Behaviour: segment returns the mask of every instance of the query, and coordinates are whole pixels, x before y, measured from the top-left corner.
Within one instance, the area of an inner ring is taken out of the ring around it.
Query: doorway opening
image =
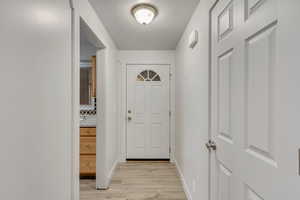
[[[104,65],[105,51],[105,47],[101,41],[84,20],[80,16],[79,29],[79,55],[80,64],[79,77],[79,106],[80,110],[79,137],[78,158],[77,156],[78,162],[80,182],[89,181],[94,185],[95,191],[99,186],[98,182],[101,184],[104,167],[103,166],[103,162],[98,162],[103,160],[103,152],[104,145],[101,143],[103,135],[103,126],[102,124],[104,116],[102,105],[104,97],[103,90],[103,81],[102,72]]]
[[[97,86],[96,82],[97,76],[96,71],[97,59],[96,55],[98,48],[94,43],[92,39],[93,35],[91,31],[88,27],[82,19],[80,22],[80,179],[96,179],[96,133],[97,111],[97,101],[96,94]]]

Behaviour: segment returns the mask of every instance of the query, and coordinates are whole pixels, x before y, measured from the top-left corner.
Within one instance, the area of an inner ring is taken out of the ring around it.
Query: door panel
[[[135,113],[139,115],[143,115],[144,117],[145,111],[145,86],[143,85],[136,85],[135,88]]]
[[[231,200],[232,193],[231,188],[232,190],[232,172],[223,165],[221,164],[220,163],[218,171],[219,169],[218,186],[218,199],[223,200]]]
[[[254,192],[249,186],[245,186],[245,200],[264,200],[264,199]]]
[[[229,51],[219,57],[218,76],[218,89],[219,87],[218,94],[219,97],[218,102],[219,109],[218,122],[218,129],[219,137],[228,142],[231,143],[233,138],[231,130],[230,131],[231,123],[230,117],[231,111],[231,82],[232,60],[232,50],[229,50]]]
[[[246,109],[247,116],[245,142],[247,152],[257,156],[261,159],[272,161],[275,166],[274,157],[274,133],[272,130],[273,119],[272,121],[272,111],[274,108],[272,101],[273,97],[273,90],[274,86],[273,79],[273,68],[275,61],[275,43],[276,25],[267,28],[246,41],[246,88],[247,92],[246,97]]]
[[[128,119],[127,128],[127,159],[169,159],[169,66],[145,65],[127,65],[127,115]]]
[[[276,0],[220,0],[216,5],[211,13],[212,21],[212,75],[211,79],[212,95],[212,108],[211,123],[212,139],[217,143],[217,151],[212,156],[212,164],[213,168],[211,176],[212,200],[221,200],[225,199],[236,200],[244,199],[249,200],[276,200],[271,196],[276,192],[272,189],[277,185],[280,172],[277,160],[277,153],[280,143],[275,129],[274,112],[276,108],[274,101],[276,92],[275,81],[277,55],[277,40],[278,20],[276,14]]]

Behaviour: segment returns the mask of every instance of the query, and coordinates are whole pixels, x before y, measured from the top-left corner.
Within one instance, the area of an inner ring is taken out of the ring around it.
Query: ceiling
[[[120,50],[174,50],[183,32],[199,1],[200,0],[89,0],[111,36]],[[151,24],[146,26],[137,23],[130,13],[131,8],[138,3],[150,3],[154,5],[158,8],[159,14]]]
[[[85,22],[81,19],[80,20],[80,60],[90,60],[92,55],[93,56],[96,55],[97,50],[100,49],[104,48],[104,45],[99,41],[97,37]]]

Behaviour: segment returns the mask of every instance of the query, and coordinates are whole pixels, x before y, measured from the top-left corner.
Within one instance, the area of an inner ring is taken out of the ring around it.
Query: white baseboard
[[[180,177],[180,179],[182,183],[184,191],[188,200],[192,200],[192,197],[186,182],[180,167],[179,166],[176,159],[174,161],[175,164]]]

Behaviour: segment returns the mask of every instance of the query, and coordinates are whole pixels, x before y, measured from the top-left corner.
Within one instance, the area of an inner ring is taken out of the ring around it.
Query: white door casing
[[[280,38],[278,33],[280,29],[280,20],[277,13],[278,9],[278,0],[219,0],[211,12],[211,54],[212,58],[211,79],[212,99],[211,112],[211,138],[217,145],[217,151],[211,155],[211,200],[282,200],[282,191],[289,191],[292,198],[286,198],[290,200],[300,198],[293,195],[297,192],[283,183],[287,177],[282,178],[287,170],[286,166],[297,166],[296,151],[293,162],[283,163],[283,155],[288,155],[288,148],[281,139],[283,132],[279,132],[279,127],[284,125],[277,111],[284,107],[279,101],[280,95],[281,81],[279,72],[284,67],[278,65],[280,46]],[[290,134],[286,137],[296,138],[296,134]],[[293,173],[296,177],[296,169]]]
[[[169,65],[127,65],[127,159],[169,159],[170,136],[169,125],[170,96],[169,85]]]

